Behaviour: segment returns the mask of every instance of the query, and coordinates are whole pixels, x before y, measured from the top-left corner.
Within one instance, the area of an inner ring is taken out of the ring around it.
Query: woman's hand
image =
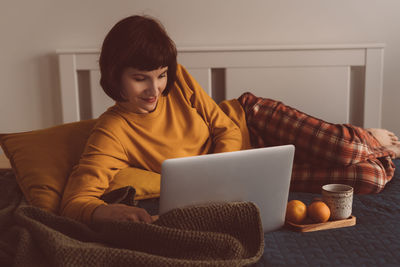
[[[135,207],[122,204],[111,204],[107,205],[101,205],[95,209],[92,215],[92,222],[97,222],[109,220],[120,221],[127,221],[140,222],[151,223],[158,219],[158,216],[150,216],[146,210],[142,208]]]

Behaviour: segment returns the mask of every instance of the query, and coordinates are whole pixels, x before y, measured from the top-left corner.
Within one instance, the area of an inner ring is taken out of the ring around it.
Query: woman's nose
[[[154,80],[150,82],[148,87],[148,91],[149,95],[153,95],[158,91],[159,83],[157,80]]]

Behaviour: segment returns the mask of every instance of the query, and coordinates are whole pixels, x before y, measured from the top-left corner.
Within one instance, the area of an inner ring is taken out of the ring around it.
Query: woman
[[[155,220],[143,209],[122,204],[106,204],[100,198],[107,189],[115,174],[122,169],[129,167],[135,167],[159,173],[162,161],[168,158],[180,157],[239,150],[254,147],[287,143],[294,143],[305,155],[309,154],[310,147],[303,146],[289,134],[279,132],[267,132],[267,129],[278,129],[259,124],[259,120],[264,118],[267,123],[280,120],[270,115],[285,111],[289,114],[290,124],[296,125],[298,133],[305,132],[306,124],[298,127],[299,118],[308,118],[315,124],[321,125],[322,121],[315,119],[275,101],[258,98],[248,93],[243,95],[237,100],[233,100],[229,106],[227,102],[222,104],[223,111],[201,88],[185,69],[176,62],[176,49],[174,43],[168,36],[160,23],[151,18],[139,16],[132,16],[119,21],[107,35],[103,43],[99,62],[101,73],[101,87],[117,103],[100,116],[89,138],[78,165],[74,167],[65,189],[61,206],[61,214],[87,223],[105,220],[121,220],[151,222]],[[361,129],[349,126],[336,126],[350,129],[355,137],[350,141],[345,139],[346,147],[361,143],[363,148],[366,144],[362,138],[367,136],[376,147],[382,147],[373,136]],[[400,145],[395,137],[383,130],[377,129],[375,134],[378,138],[389,139],[391,145],[398,149]],[[302,157],[301,151],[297,161],[308,168],[310,163],[319,162],[318,153],[313,157]],[[340,156],[340,151],[334,151],[338,154],[327,153],[330,159]],[[382,156],[395,155],[387,149]],[[353,165],[359,158],[345,164]],[[274,136],[286,136],[290,137],[274,139]],[[314,148],[321,144],[315,144]]]
[[[162,161],[168,158],[197,155],[210,153],[240,150],[242,145],[242,138],[239,129],[201,88],[182,66],[178,66],[176,60],[176,47],[159,23],[146,17],[134,16],[118,22],[105,38],[100,57],[101,85],[108,96],[115,100],[116,104],[101,115],[89,139],[82,157],[69,178],[62,201],[61,214],[68,216],[87,223],[108,218],[127,220],[151,222],[151,218],[145,210],[120,204],[106,205],[99,198],[109,186],[109,182],[119,170],[132,166],[159,173]]]

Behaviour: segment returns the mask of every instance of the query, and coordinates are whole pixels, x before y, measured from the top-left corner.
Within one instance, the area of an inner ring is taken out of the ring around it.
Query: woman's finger
[[[138,216],[137,215],[133,213],[130,213],[126,215],[126,220],[129,221],[136,222],[140,222],[140,220]]]
[[[150,215],[147,211],[143,209],[138,215],[139,215],[139,219],[142,221],[146,222],[147,223],[151,223],[153,221]]]

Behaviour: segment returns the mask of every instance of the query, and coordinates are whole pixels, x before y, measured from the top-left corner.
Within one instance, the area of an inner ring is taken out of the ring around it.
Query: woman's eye
[[[161,78],[167,77],[167,73],[166,72],[162,74],[158,77]]]
[[[144,78],[138,77],[133,77],[134,80],[140,82],[146,80]]]

